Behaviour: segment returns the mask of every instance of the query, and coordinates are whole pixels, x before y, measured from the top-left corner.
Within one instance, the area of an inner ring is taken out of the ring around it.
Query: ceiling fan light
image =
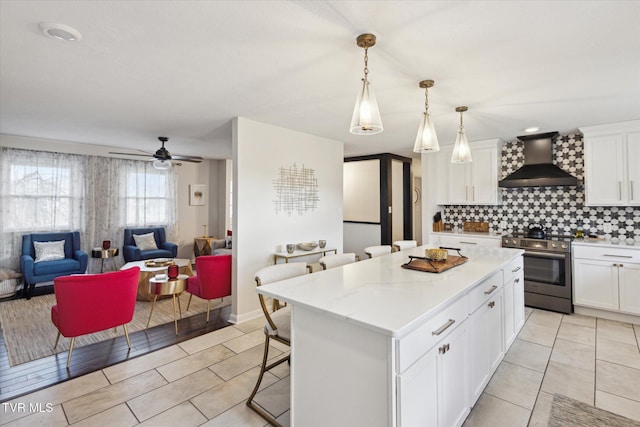
[[[167,170],[171,168],[171,161],[168,160],[156,159],[153,162],[153,166],[155,169],[162,170]]]
[[[426,153],[439,151],[440,147],[434,125],[429,114],[425,112],[419,126],[416,139],[413,150],[416,153]]]

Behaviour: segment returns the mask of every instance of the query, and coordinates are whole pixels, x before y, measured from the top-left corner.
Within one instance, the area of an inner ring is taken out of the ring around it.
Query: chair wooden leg
[[[129,350],[131,348],[129,335],[128,334],[128,329],[126,324],[124,324],[123,327],[126,339],[128,346]]]
[[[54,346],[54,349],[56,349],[59,341],[60,335],[61,335],[59,331],[58,331]]]
[[[211,300],[208,300],[207,315],[206,319],[206,323],[210,322],[209,321],[210,311]]]
[[[72,337],[68,354],[67,363],[66,365],[67,369],[70,367],[70,362],[74,346],[75,341],[75,337]]]
[[[190,294],[187,307],[186,310],[187,312],[189,309],[190,305],[193,294]]]

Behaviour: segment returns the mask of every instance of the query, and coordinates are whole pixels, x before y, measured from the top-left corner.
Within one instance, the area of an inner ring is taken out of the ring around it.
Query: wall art
[[[206,184],[190,184],[189,204],[193,206],[202,206],[206,205],[206,198],[207,200],[206,193],[207,195],[206,188]]]
[[[318,183],[314,169],[305,167],[304,163],[300,169],[295,162],[292,166],[279,168],[277,177],[273,182],[276,195],[274,202],[276,214],[283,212],[291,216],[293,212],[302,215],[309,211],[314,211],[317,207],[319,200],[318,191]]]

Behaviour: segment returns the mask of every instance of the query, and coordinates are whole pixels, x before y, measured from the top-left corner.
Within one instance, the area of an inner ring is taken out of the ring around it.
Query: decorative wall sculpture
[[[273,182],[276,195],[274,202],[276,213],[285,212],[290,216],[294,211],[300,215],[316,209],[319,200],[318,193],[318,184],[314,169],[303,166],[299,169],[295,163],[288,168],[282,167],[279,168],[278,177]]]

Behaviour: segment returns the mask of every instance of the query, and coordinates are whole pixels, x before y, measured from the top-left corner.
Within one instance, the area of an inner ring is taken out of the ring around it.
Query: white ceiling
[[[345,156],[389,152],[410,156],[424,102],[424,90],[418,87],[419,80],[434,79],[436,84],[429,92],[430,107],[441,145],[452,144],[459,118],[455,106],[470,106],[463,119],[469,140],[499,137],[509,141],[534,124],[544,131],[571,132],[578,127],[640,118],[640,1],[145,1],[0,1],[0,133],[135,149],[156,150],[160,134],[171,138],[167,147],[173,154],[198,155],[208,158],[231,157],[231,119],[239,116],[345,142]],[[378,99],[385,131],[377,136],[354,136],[347,131],[362,73],[364,51],[355,44],[357,34],[373,32],[379,41],[369,51],[370,79]],[[68,24],[83,34],[81,42],[63,42],[45,37],[37,26],[44,21]]]

